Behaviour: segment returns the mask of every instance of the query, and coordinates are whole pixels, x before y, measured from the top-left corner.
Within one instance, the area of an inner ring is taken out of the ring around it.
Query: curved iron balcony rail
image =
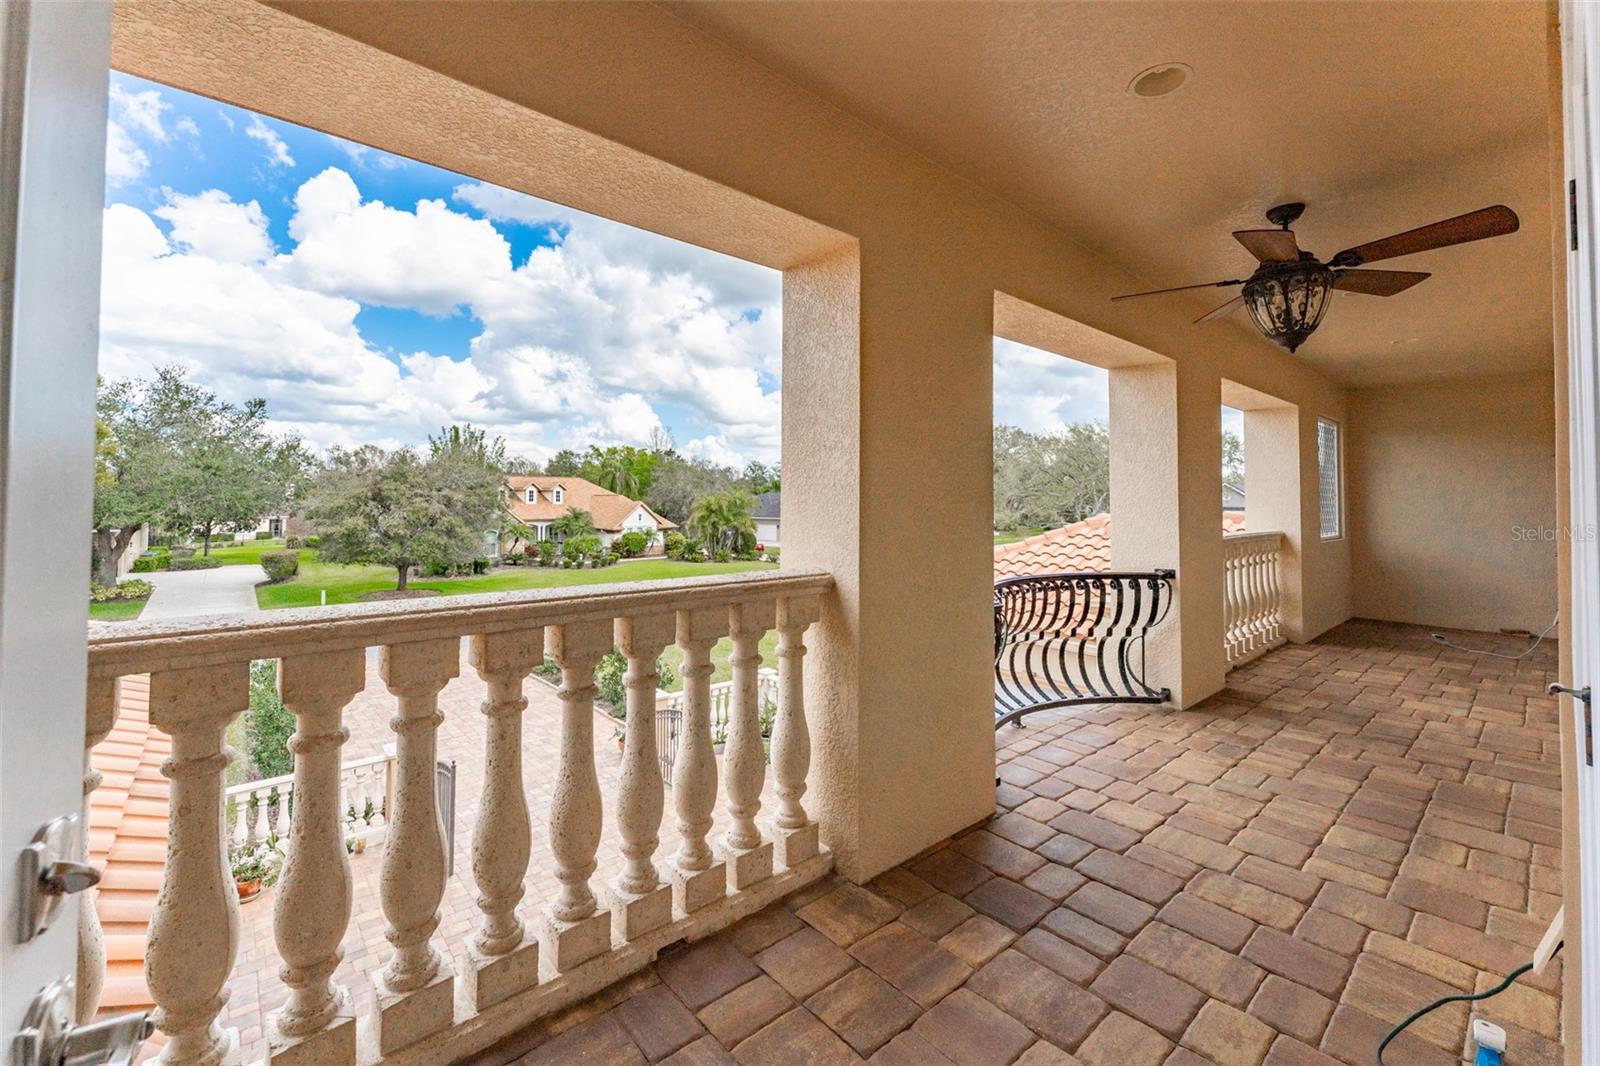
[[[1163,620],[1170,609],[1175,571],[1167,569],[1148,572],[1069,573],[1020,576],[996,582],[994,588],[995,729],[1011,722],[1020,724],[1026,714],[1047,708],[1098,703],[1161,703],[1170,699],[1170,689],[1154,689],[1144,678],[1146,634]]]

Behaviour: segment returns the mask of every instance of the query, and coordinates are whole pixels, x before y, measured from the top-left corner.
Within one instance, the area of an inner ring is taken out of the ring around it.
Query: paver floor
[[[1283,647],[1232,673],[1226,691],[1190,712],[1131,707],[1045,712],[996,737],[1001,784],[994,818],[858,888],[832,879],[788,898],[719,935],[664,955],[653,968],[515,1036],[473,1062],[535,1064],[855,1063],[916,1066],[1242,1064],[1370,1066],[1381,1034],[1416,1007],[1448,993],[1481,990],[1527,959],[1559,901],[1559,761],[1555,703],[1542,692],[1555,670],[1553,645],[1516,661],[1441,649],[1421,628],[1351,622],[1307,646]],[[1482,1010],[1509,1032],[1511,1064],[1558,1063],[1560,960],[1542,976],[1525,978]],[[1390,1064],[1437,1066],[1461,1062],[1469,1009],[1459,1004],[1438,1012],[1389,1047]],[[1462,642],[1514,651],[1518,641],[1471,633]]]
[[[184,617],[254,613],[259,609],[254,587],[266,579],[265,572],[257,565],[233,565],[206,570],[160,571],[137,575],[153,582],[154,590],[140,616],[141,621],[157,621]]]

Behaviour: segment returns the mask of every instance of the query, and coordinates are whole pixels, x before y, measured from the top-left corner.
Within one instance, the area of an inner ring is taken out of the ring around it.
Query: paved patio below
[[[1556,666],[1551,644],[1518,661],[1442,649],[1420,628],[1354,621],[1307,646],[1282,647],[1230,675],[1228,690],[1189,713],[1125,707],[1043,713],[996,737],[1002,779],[992,820],[859,888],[834,880],[804,891],[701,943],[668,953],[651,969],[506,1041],[474,1063],[564,1064],[853,1063],[916,1066],[1242,1064],[1371,1066],[1377,1040],[1411,1010],[1443,995],[1484,989],[1528,958],[1559,901],[1559,762],[1555,703],[1542,693]],[[1482,1009],[1509,1033],[1511,1064],[1558,1064],[1559,960],[1546,975],[1526,977]],[[1459,1004],[1432,1014],[1388,1049],[1391,1065],[1440,1066],[1461,1062],[1469,1009]],[[1469,633],[1462,642],[1519,651],[1517,640]]]

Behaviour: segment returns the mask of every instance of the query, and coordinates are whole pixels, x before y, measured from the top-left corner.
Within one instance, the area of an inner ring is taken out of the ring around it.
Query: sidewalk
[[[207,570],[177,571],[160,571],[139,575],[150,580],[155,590],[140,616],[140,621],[155,621],[194,616],[226,614],[253,613],[259,610],[254,587],[265,579],[265,572],[257,565],[236,565]]]

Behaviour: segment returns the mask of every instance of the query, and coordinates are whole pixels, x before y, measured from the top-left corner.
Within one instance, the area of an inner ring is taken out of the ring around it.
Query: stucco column
[[[1146,678],[1153,686],[1171,688],[1174,706],[1188,708],[1223,688],[1226,670],[1223,625],[1223,570],[1221,516],[1221,473],[1220,378],[1214,369],[1197,360],[1120,367],[1109,371],[1112,517],[1111,553],[1113,571],[1145,571],[1166,568],[1177,570],[1172,610],[1148,640]]]
[[[1304,536],[1302,513],[1301,413],[1296,406],[1284,405],[1244,410],[1244,443],[1246,492],[1245,529],[1252,532],[1275,530],[1283,533],[1283,546],[1279,556],[1278,577],[1281,622],[1284,638],[1297,643],[1306,639],[1303,616],[1302,567]],[[1315,526],[1315,509],[1308,518]]]
[[[815,757],[806,800],[843,875],[860,882],[981,819],[993,810],[992,667],[992,287],[950,273],[950,248],[863,240],[860,249],[843,249],[784,271],[784,564],[826,567],[837,586],[822,602],[819,623],[806,633],[805,684]],[[960,232],[940,232],[940,241],[960,240]]]

